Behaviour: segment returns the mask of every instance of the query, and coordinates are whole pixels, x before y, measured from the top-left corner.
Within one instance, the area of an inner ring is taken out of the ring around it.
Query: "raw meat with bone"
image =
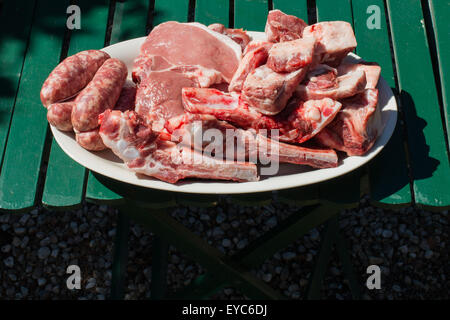
[[[228,87],[228,91],[232,91],[241,92],[244,82],[249,74],[254,70],[267,62],[268,54],[269,50],[268,46],[264,43],[252,49],[245,54],[238,67]]]
[[[295,95],[305,101],[315,99],[322,99],[327,97],[334,100],[338,100],[356,95],[357,94],[363,92],[366,86],[366,73],[362,70],[355,70],[335,77],[334,72],[323,68],[320,69],[324,71],[324,75],[317,73],[321,71],[314,70],[309,74],[307,76],[307,80],[302,83],[296,88]]]
[[[305,38],[274,44],[269,51],[269,56],[267,62],[268,67],[277,72],[291,72],[311,64],[312,63],[316,44],[316,41],[314,37],[305,37]]]
[[[209,25],[208,28],[214,31],[225,35],[232,39],[235,42],[241,46],[242,51],[244,51],[247,45],[250,41],[251,39],[243,29],[239,29],[227,28],[222,24],[218,23],[216,23]]]
[[[239,129],[224,121],[217,120],[214,116],[210,115],[196,114],[187,114],[173,119],[166,124],[166,128],[170,134],[172,141],[177,142],[181,142],[189,146],[198,150],[204,150],[214,151],[215,155],[220,157],[224,157],[229,160],[250,161],[256,161],[262,157],[262,162],[271,161],[283,163],[288,163],[308,165],[317,168],[337,167],[338,159],[336,152],[330,149],[311,149],[279,142],[257,133],[253,130],[247,130]],[[205,135],[206,130],[214,129]]]
[[[229,82],[237,68],[242,56],[242,51],[240,46],[228,37],[224,35],[214,31],[199,23],[179,23],[174,21],[170,21],[161,24],[154,28],[140,48],[140,54],[134,64],[133,71],[133,79],[142,79],[141,72],[145,71],[148,58],[155,56],[164,57],[170,64],[179,65],[199,66],[218,71],[222,76],[225,81]]]
[[[381,110],[377,107],[378,99],[378,89],[367,89],[362,93],[353,97],[342,100],[343,107],[334,120],[316,136],[314,140],[323,146],[346,152],[350,156],[357,156],[365,154],[373,145],[382,129],[381,124]]]
[[[275,129],[280,129],[279,137],[280,141],[301,143],[310,139],[331,122],[342,106],[340,103],[328,98],[320,100],[312,100],[304,102],[295,99],[291,101],[284,111],[275,116],[270,116],[264,115],[252,109],[235,93],[225,93],[214,89],[206,88],[183,88],[182,96],[184,108],[189,112],[197,114],[207,114],[212,115],[221,120],[228,121],[236,125],[241,128],[247,129],[252,128],[256,130],[264,129],[268,130]]]
[[[318,63],[325,63],[334,67],[338,66],[347,55],[350,52],[356,48],[357,44],[355,36],[352,27],[348,22],[340,21],[331,21],[329,22],[322,22],[306,27],[303,32],[303,37],[312,36],[317,39],[317,47],[315,51]]]
[[[265,32],[267,37],[267,40],[271,42],[278,42],[289,41],[301,38],[303,31],[307,25],[303,20],[297,17],[290,15],[285,14],[279,10],[273,10],[269,11],[265,28]]]
[[[189,178],[218,179],[241,181],[258,181],[256,164],[231,161],[221,161],[202,155],[186,146],[162,139],[157,133],[153,132],[150,126],[134,111],[124,112],[107,110],[100,117],[100,135],[104,144],[123,160],[128,167],[135,172],[154,177],[167,182],[174,183],[181,179]]]
[[[291,97],[296,88],[304,78],[307,72],[307,68],[302,68],[289,73],[278,73],[274,71],[266,65],[262,65],[251,72],[249,74],[244,82],[242,90],[242,99],[255,109],[264,114],[270,115],[274,115],[281,112],[285,108],[286,104]]]
[[[381,72],[381,68],[378,64],[374,63],[364,62],[355,64],[347,63],[343,63],[337,67],[338,75],[340,76],[355,71],[361,70],[365,72],[366,80],[366,84],[365,89],[376,89],[380,76]]]

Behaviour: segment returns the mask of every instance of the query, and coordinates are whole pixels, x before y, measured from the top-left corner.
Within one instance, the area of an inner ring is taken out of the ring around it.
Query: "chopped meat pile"
[[[338,166],[340,156],[363,156],[374,144],[381,131],[377,86],[381,70],[377,64],[364,62],[352,64],[343,59],[358,46],[350,23],[339,21],[321,22],[309,26],[301,19],[274,9],[268,15],[265,29],[266,41],[254,40],[245,30],[228,28],[217,23],[206,26],[199,23],[182,23],[171,21],[156,26],[146,38],[134,63],[132,71],[133,86],[126,85],[117,103],[99,115],[99,127],[79,134],[76,140],[100,148],[109,148],[134,172],[172,183],[187,178],[214,179],[251,182],[259,180],[257,164],[268,158],[273,162],[305,165],[315,168],[329,168]],[[70,117],[73,101],[49,105],[49,120],[59,124],[61,128],[71,130]],[[82,66],[93,74],[98,67]],[[97,65],[107,58],[98,55]]]

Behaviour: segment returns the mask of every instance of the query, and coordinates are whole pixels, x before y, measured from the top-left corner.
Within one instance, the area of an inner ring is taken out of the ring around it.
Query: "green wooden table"
[[[327,223],[307,295],[308,299],[320,297],[320,287],[333,243],[337,248],[354,297],[359,297],[359,285],[354,279],[345,241],[338,232],[337,215],[342,208],[357,207],[361,194],[368,193],[373,205],[394,208],[413,205],[433,210],[441,210],[450,206],[449,125],[450,109],[448,105],[450,58],[450,2],[446,0],[316,0],[315,13],[309,21],[344,20],[353,24],[358,43],[356,53],[369,61],[377,61],[381,66],[383,76],[395,92],[399,108],[399,120],[393,136],[383,151],[367,166],[337,179],[307,187],[278,191],[278,199],[299,206],[298,212],[233,256],[226,256],[207,244],[171,217],[166,211],[178,204],[212,206],[217,203],[217,197],[169,193],[125,185],[90,172],[70,159],[53,140],[46,119],[46,113],[39,100],[41,85],[51,70],[65,57],[86,49],[96,49],[121,41],[146,35],[152,27],[167,20],[196,21],[207,24],[219,22],[232,27],[263,31],[268,10],[275,8],[308,20],[308,0],[135,0],[131,1],[101,0],[56,1],[46,0],[0,0],[0,63],[0,211],[24,212],[41,203],[46,207],[63,210],[79,207],[85,201],[117,206],[120,210],[113,268],[113,297],[121,298],[130,218],[142,223],[156,235],[153,247],[152,298],[204,298],[225,285],[235,286],[251,298],[283,298],[248,271],[319,224]],[[176,296],[167,291],[165,285],[166,259],[168,244],[174,244],[209,270]],[[74,1],[81,9],[81,29],[67,30],[66,25],[66,9]],[[272,193],[233,196],[234,201],[247,205],[262,205],[272,201]],[[370,16],[379,13],[379,28],[369,28],[367,21]]]

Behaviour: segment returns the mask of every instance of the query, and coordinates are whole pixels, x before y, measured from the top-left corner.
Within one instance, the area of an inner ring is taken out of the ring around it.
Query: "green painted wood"
[[[410,184],[405,151],[402,135],[402,128],[399,121],[397,127],[390,141],[381,154],[369,164],[370,195],[372,200],[377,204],[396,205],[409,204],[411,201]],[[352,2],[353,7],[354,29],[358,44],[357,50],[359,55],[366,61],[376,62],[382,67],[382,76],[392,88],[396,87],[394,76],[387,24],[386,23],[384,0],[360,0]],[[367,19],[373,14],[370,10],[367,14],[368,8],[373,5],[380,7],[380,29],[369,29],[367,25]]]
[[[231,195],[231,197],[234,203],[241,205],[248,206],[262,206],[270,204],[272,202],[272,198],[273,196],[272,192],[258,192],[260,193],[242,194],[235,194]]]
[[[318,203],[319,196],[319,192],[318,185],[314,185],[310,186],[281,190],[279,191],[277,196],[279,200],[290,205],[305,206],[312,205]]]
[[[151,298],[154,300],[160,300],[164,298],[167,292],[167,279],[168,261],[168,257],[169,243],[160,237],[159,236],[155,236],[152,241],[152,264],[151,287]]]
[[[0,27],[2,31],[0,34],[0,62],[1,66],[0,87],[0,170],[1,168],[1,163],[6,145],[7,136],[9,131],[10,122],[24,60],[28,38],[32,22],[34,2],[22,0],[23,1],[9,1],[3,4],[0,14]],[[17,25],[22,26],[17,29]]]
[[[198,275],[191,283],[174,293],[172,293],[166,296],[166,300],[197,300],[206,299],[215,293],[222,289],[225,283],[217,284],[219,283],[217,275],[211,272],[207,272],[209,273]]]
[[[84,187],[86,172],[84,167],[76,163],[64,153],[53,138],[50,153],[42,202],[45,206],[52,207],[61,207],[66,208],[80,205],[84,196]],[[81,0],[76,3],[80,7],[82,14],[80,30],[72,30],[68,54],[69,56],[83,50],[92,49],[99,49],[103,47],[105,38],[109,6],[109,1],[105,0]]]
[[[217,205],[219,200],[219,196],[218,195],[210,194],[194,194],[180,193],[176,193],[175,196],[177,203],[181,205],[187,206],[208,207],[212,207]]]
[[[319,184],[319,195],[321,200],[327,201],[332,203],[347,204],[350,206],[354,206],[359,202],[360,194],[360,178],[361,170],[357,170],[341,177]],[[353,21],[350,0],[317,0],[316,2],[318,22],[338,20],[346,21],[353,25]]]
[[[422,11],[421,3],[413,0],[387,0],[395,56],[399,82],[400,98],[406,122],[415,200],[417,204],[430,207],[450,207],[450,192],[448,192],[450,183],[450,167],[446,151],[445,138],[440,113],[437,93]]]
[[[23,67],[21,82],[18,92],[10,129],[7,147],[5,152],[2,173],[0,177],[0,208],[13,210],[34,207],[39,174],[47,129],[46,113],[41,104],[39,96],[42,84],[48,74],[58,62],[63,41],[64,31],[60,26],[65,24],[66,15],[65,10],[67,6],[64,2],[53,3],[49,0],[41,0],[36,10],[29,45]]]
[[[264,31],[265,26],[267,17],[268,9],[268,0],[235,0],[234,15],[234,28],[242,28],[246,30],[253,31]]]
[[[173,0],[169,1],[165,0],[155,0],[153,15],[153,26],[157,26],[159,24],[163,22],[172,20],[182,22],[187,22],[188,18],[189,0]]]
[[[229,0],[217,0],[213,1],[207,0],[197,0],[195,6],[195,21],[208,25],[214,23],[220,23],[228,27],[229,21]]]
[[[448,141],[450,142],[450,108],[449,104],[450,94],[450,77],[449,73],[450,67],[450,23],[449,19],[450,15],[450,4],[448,1],[438,0],[429,0],[429,4],[434,30],[437,47],[437,54],[439,62],[439,68],[441,81],[443,105],[446,118],[447,136]]]
[[[146,36],[145,31],[147,20],[147,16],[149,1],[147,0],[134,0],[136,1],[116,2],[116,3],[112,25],[111,35],[109,44],[113,44],[119,42],[139,37]],[[106,203],[111,204],[123,201],[121,196],[110,190],[100,183],[91,172],[89,172],[86,190],[86,199],[90,201]]]
[[[353,25],[352,8],[352,0],[316,0],[317,14],[317,22],[326,21],[332,21],[336,20],[341,21],[346,21]]]
[[[272,1],[273,5],[273,9],[278,9],[284,12],[284,13],[296,16],[302,19],[307,23],[308,23],[307,0],[298,0],[294,1],[290,0],[274,0]]]

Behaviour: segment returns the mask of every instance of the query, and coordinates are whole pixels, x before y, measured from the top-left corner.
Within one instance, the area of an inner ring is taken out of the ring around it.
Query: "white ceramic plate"
[[[313,169],[306,166],[286,164],[280,164],[280,169],[278,174],[274,176],[261,176],[261,180],[257,182],[234,182],[210,180],[190,179],[181,181],[176,184],[172,184],[148,177],[139,176],[127,168],[122,161],[109,150],[98,152],[91,152],[84,149],[77,144],[73,133],[62,132],[51,125],[52,132],[59,146],[74,160],[85,167],[102,175],[127,183],[144,187],[177,192],[212,194],[227,194],[250,193],[277,190],[308,185],[331,179],[348,173],[367,163],[377,155],[387,143],[393,133],[397,119],[397,107],[394,95],[386,81],[381,77],[378,85],[379,91],[379,100],[384,128],[383,132],[369,152],[363,156],[354,156],[343,159],[337,168]],[[127,66],[130,72],[134,59],[138,56],[140,47],[146,37],[142,37],[118,43],[103,49],[108,54],[123,61]],[[259,40],[264,39],[264,33],[258,32],[248,32],[254,39]],[[347,58],[351,61],[357,62],[359,57],[351,53]]]

